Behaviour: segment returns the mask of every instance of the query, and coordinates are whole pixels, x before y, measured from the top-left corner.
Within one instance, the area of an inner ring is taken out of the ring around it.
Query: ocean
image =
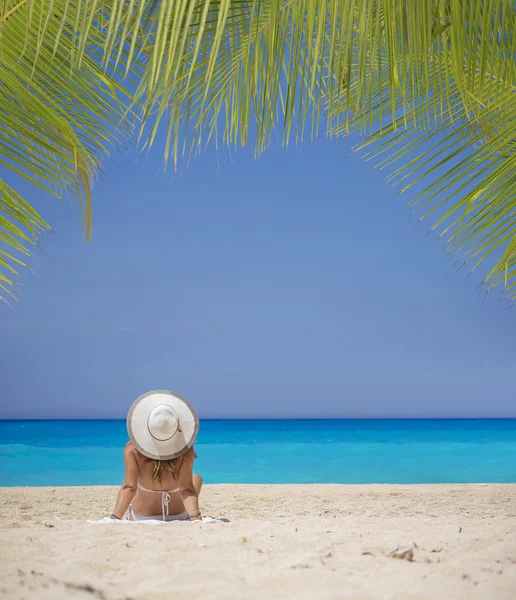
[[[202,420],[196,450],[199,456],[194,469],[202,474],[206,483],[516,483],[516,419],[458,420],[338,420]],[[0,486],[43,486],[120,484],[123,478],[123,449],[128,439],[124,420],[55,421],[0,421]]]

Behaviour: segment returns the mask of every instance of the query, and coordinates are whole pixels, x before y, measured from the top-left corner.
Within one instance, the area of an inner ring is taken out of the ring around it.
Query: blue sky
[[[507,310],[494,293],[486,300],[477,297],[475,276],[466,282],[466,272],[458,272],[441,247],[403,207],[409,196],[400,196],[384,183],[384,176],[351,152],[351,142],[321,140],[285,151],[277,145],[256,161],[251,150],[239,151],[228,161],[209,151],[179,173],[164,173],[159,149],[136,160],[134,152],[108,163],[94,194],[94,234],[90,245],[83,244],[78,214],[71,205],[62,206],[27,187],[22,189],[54,227],[55,235],[45,237],[33,267],[36,274],[24,273],[23,295],[13,308],[0,308],[0,418],[123,418],[134,398],[151,389],[170,389],[184,395],[196,406],[202,418],[267,417],[515,417],[515,309]]]

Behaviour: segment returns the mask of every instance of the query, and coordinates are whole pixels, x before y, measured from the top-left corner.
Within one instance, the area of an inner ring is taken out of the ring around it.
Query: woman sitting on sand
[[[129,511],[129,519],[134,520],[158,519],[167,521],[176,520],[202,520],[198,504],[198,498],[202,484],[202,478],[197,474],[193,474],[193,464],[196,456],[193,446],[198,432],[199,424],[197,414],[191,405],[179,395],[166,391],[153,391],[145,394],[134,402],[127,417],[127,426],[130,442],[126,445],[124,453],[125,475],[111,518],[121,520]]]

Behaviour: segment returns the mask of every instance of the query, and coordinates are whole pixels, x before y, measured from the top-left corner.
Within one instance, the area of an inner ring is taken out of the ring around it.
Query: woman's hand
[[[197,511],[195,514],[189,515],[189,520],[192,521],[202,521],[202,515],[200,511]]]

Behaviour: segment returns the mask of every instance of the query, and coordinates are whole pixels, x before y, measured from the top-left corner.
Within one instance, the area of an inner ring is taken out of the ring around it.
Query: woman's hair
[[[172,459],[164,460],[152,459],[141,455],[146,463],[152,463],[153,468],[152,473],[152,478],[155,483],[161,483],[165,473],[170,472],[172,475],[173,479],[177,479],[179,474],[179,470],[184,456],[180,456]]]

